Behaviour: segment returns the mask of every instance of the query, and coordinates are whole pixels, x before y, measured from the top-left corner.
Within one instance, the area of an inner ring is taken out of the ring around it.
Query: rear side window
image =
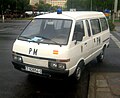
[[[92,19],[91,21],[90,19],[92,30],[93,35],[100,33],[101,31],[99,20],[100,19]]]
[[[101,23],[102,31],[104,31],[108,29],[108,25],[106,19],[104,18],[100,18]]]

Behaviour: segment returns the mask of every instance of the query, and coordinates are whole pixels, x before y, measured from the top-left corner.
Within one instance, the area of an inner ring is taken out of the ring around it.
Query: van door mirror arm
[[[74,43],[76,46],[78,39],[77,41],[77,37],[78,33],[76,32],[74,32],[73,40],[75,41]]]
[[[76,45],[77,44],[77,40],[76,39],[74,44]]]

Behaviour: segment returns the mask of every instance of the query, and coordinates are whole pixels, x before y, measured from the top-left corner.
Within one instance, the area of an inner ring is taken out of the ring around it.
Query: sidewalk
[[[120,72],[91,72],[90,75],[89,87],[88,94],[88,98],[120,98]],[[115,30],[120,33],[120,23],[116,23],[118,24],[114,24],[116,25]]]
[[[120,98],[120,73],[91,73],[90,77],[89,90],[88,98]]]
[[[115,23],[115,30],[120,33],[120,22],[116,22],[118,23]]]

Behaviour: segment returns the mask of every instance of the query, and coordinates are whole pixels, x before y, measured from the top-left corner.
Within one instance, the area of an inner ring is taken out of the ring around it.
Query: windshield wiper
[[[31,38],[24,36],[19,36],[18,40],[19,39],[23,39],[22,38],[29,40],[27,39],[31,39]]]
[[[56,45],[60,45],[60,47],[63,45],[49,38],[41,36],[37,36],[37,37],[41,37],[40,38],[48,40],[56,44]]]
[[[51,39],[46,37],[40,36],[35,36],[41,38],[41,39],[34,40],[34,37],[33,39],[29,37],[24,36],[20,36],[19,39],[25,38],[23,39],[25,39],[29,42],[34,42],[40,44],[42,39],[48,40],[56,44],[56,45],[60,45],[61,48],[62,44],[58,43],[59,42],[54,41]]]
[[[34,42],[39,44],[39,42],[32,39],[32,38],[24,36],[20,36],[19,39],[23,40],[30,42]],[[25,39],[23,39],[23,38],[24,38]]]

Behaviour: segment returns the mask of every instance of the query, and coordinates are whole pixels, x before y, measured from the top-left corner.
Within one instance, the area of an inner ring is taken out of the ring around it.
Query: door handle
[[[96,42],[95,38],[94,37],[94,42]]]
[[[87,45],[87,41],[86,43],[83,44],[86,45]]]

